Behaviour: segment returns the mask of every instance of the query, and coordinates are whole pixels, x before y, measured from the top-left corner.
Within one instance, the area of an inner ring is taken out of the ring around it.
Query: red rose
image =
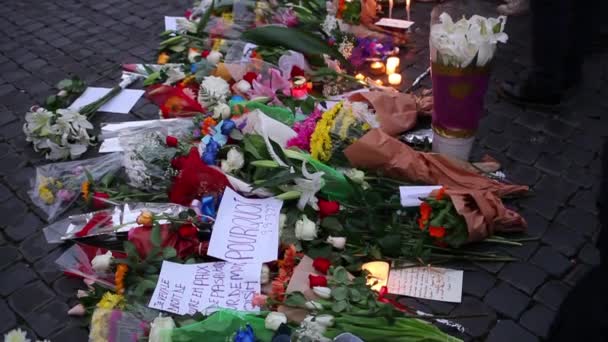
[[[194,237],[196,236],[198,232],[197,228],[192,225],[188,224],[183,224],[178,230],[178,234],[183,238],[189,238]]]
[[[328,216],[330,216],[334,215],[338,213],[340,209],[340,205],[338,202],[334,201],[328,201],[323,199],[319,199],[318,202],[319,212],[321,220],[322,219]]]
[[[310,274],[309,275],[309,284],[310,288],[317,287],[327,287],[327,278],[324,276],[317,276]]]
[[[430,227],[429,228],[429,234],[432,238],[433,237],[440,239],[444,237],[446,233],[446,229],[443,227],[438,227],[432,226]]]
[[[248,72],[242,78],[251,84],[256,79],[258,75],[254,72],[250,72],[252,71]]]
[[[178,139],[175,137],[171,136],[167,136],[166,139],[166,145],[169,147],[177,147],[178,145]]]
[[[203,50],[201,53],[201,57],[203,58],[207,58],[207,57],[210,53],[210,51],[208,50]]]
[[[328,271],[331,265],[331,261],[326,258],[318,257],[313,260],[313,264],[311,265],[315,268],[314,269],[321,273],[326,274],[327,274]]]
[[[298,77],[296,76],[300,76],[304,77],[305,75],[305,74],[304,70],[299,67],[294,65],[292,68],[291,73],[291,78]]]
[[[109,194],[100,192],[95,192],[92,197],[92,203],[93,209],[97,210],[102,209],[108,206],[108,202],[106,201],[110,198]]]

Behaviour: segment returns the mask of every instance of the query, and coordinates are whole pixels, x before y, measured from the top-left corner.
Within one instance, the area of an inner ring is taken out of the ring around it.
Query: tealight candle
[[[400,64],[400,59],[397,57],[390,57],[387,59],[386,66],[386,71],[387,75],[394,74],[396,71]]]
[[[400,85],[402,81],[402,77],[401,74],[394,73],[389,75],[388,76],[388,80],[389,84],[394,85]]]
[[[355,79],[360,80],[358,81],[362,81],[366,78],[365,77],[363,74],[359,73],[356,76],[355,74]]]
[[[390,267],[387,262],[379,261],[375,261],[373,262],[369,262],[362,265],[361,269],[369,272],[367,281],[367,285],[372,287],[371,288],[376,291],[380,291],[382,287],[387,285],[389,275]]]
[[[379,61],[374,61],[376,62],[372,62],[370,66],[371,72],[376,75],[380,75],[384,73],[385,69],[385,67],[383,63]]]
[[[382,86],[383,84],[382,80],[378,79],[376,80],[375,81],[376,85]]]

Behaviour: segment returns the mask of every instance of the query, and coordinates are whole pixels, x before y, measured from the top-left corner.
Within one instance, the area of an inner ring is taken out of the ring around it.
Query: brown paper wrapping
[[[417,117],[419,113],[430,113],[432,110],[432,98],[428,97],[419,98],[411,94],[383,91],[372,91],[370,92],[355,93],[349,97],[349,101],[364,101],[369,103],[374,109],[382,130],[389,135],[394,136],[411,129],[415,126]]]
[[[522,194],[528,191],[528,186],[503,184],[467,169],[462,166],[439,154],[418,152],[379,129],[373,129],[357,141],[348,147],[344,152],[353,167],[366,169],[381,170],[391,177],[424,184],[436,184],[444,186],[453,194],[452,198],[459,213],[465,217],[468,227],[470,241],[478,241],[489,236],[495,231],[520,231],[526,228],[525,221],[516,213],[505,208],[499,197],[514,194]]]

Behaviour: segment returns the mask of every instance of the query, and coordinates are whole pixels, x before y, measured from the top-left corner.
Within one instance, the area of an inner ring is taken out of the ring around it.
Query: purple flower
[[[317,106],[312,113],[304,120],[300,122],[295,123],[293,128],[298,134],[297,136],[291,139],[287,143],[287,147],[291,147],[295,146],[305,151],[310,151],[310,140],[312,135],[314,131],[318,120],[322,117],[322,113]]]
[[[290,8],[280,8],[277,12],[273,17],[273,22],[275,23],[284,25],[288,27],[293,27],[297,26],[298,22],[298,19],[295,12]]]
[[[65,189],[60,189],[57,193],[57,197],[63,202],[67,202],[71,201],[74,197],[74,193],[72,191]]]

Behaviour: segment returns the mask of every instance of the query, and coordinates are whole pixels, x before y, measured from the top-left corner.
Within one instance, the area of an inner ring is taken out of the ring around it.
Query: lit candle
[[[376,85],[380,86],[384,85],[383,84],[382,80],[378,79],[376,80],[375,81]]]
[[[376,75],[380,75],[384,73],[385,69],[385,67],[383,63],[379,61],[375,61],[377,62],[372,62],[370,66],[372,73]]]
[[[406,6],[407,20],[410,21],[410,6],[411,0],[406,0]]]
[[[402,77],[401,74],[394,73],[389,75],[388,74],[388,78],[389,84],[394,85],[400,85],[402,81]]]
[[[365,80],[365,76],[363,74],[359,73],[356,76],[355,74],[355,79],[361,82]]]
[[[393,2],[393,0],[389,0],[389,18],[392,18]]]
[[[389,271],[390,268],[388,262],[378,261],[369,262],[362,265],[361,269],[369,272],[367,283],[373,290],[378,291],[384,286],[386,286],[388,281]]]
[[[399,66],[400,62],[400,59],[397,57],[390,57],[387,59],[386,66],[386,71],[387,75],[394,74]]]

